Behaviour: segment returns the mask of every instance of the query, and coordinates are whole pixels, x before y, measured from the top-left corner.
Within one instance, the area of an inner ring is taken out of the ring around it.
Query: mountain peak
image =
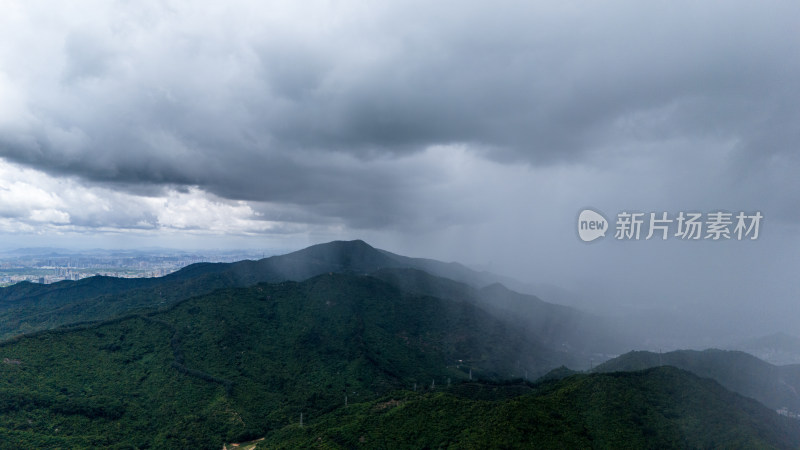
[[[347,241],[343,240],[330,241],[332,242],[316,244],[294,253],[309,252],[356,252],[375,251],[379,251],[364,241],[359,239]]]
[[[350,240],[349,241],[341,240],[333,241],[326,244],[320,244],[323,245],[328,245],[341,246],[345,248],[357,249],[368,250],[375,250],[377,249],[366,242],[360,239]]]

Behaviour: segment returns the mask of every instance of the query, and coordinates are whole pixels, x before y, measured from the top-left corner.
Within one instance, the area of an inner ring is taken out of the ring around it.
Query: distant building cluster
[[[783,416],[792,418],[796,419],[800,419],[800,414],[797,413],[789,410],[786,406],[782,408],[777,410],[778,414]]]
[[[212,253],[205,254],[167,253],[153,254],[133,252],[118,254],[105,252],[97,254],[60,254],[38,255],[21,254],[0,256],[0,286],[6,286],[25,281],[44,284],[48,284],[66,280],[77,280],[98,275],[122,278],[144,278],[165,276],[193,263],[204,262],[232,262],[254,256],[244,252]]]
[[[3,275],[0,279],[0,284],[5,285],[10,285],[25,281],[43,284],[48,284],[66,280],[78,280],[98,275],[122,278],[137,278],[158,277],[167,275],[179,269],[180,267],[175,268],[161,268],[152,270],[140,271],[117,270],[113,271],[104,270],[98,271],[86,270],[82,271],[58,268],[54,268],[55,273],[41,276],[33,274]]]

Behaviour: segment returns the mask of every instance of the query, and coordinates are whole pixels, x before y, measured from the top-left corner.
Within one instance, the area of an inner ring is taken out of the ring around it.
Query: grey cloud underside
[[[28,93],[28,118],[20,125],[0,130],[0,156],[50,172],[134,190],[139,186],[198,186],[226,199],[286,204],[315,209],[314,216],[339,218],[356,227],[401,226],[421,191],[440,176],[435,169],[395,170],[380,161],[414,155],[434,145],[462,144],[487,158],[510,163],[545,164],[580,163],[594,150],[639,142],[648,143],[676,139],[732,142],[742,163],[797,152],[800,91],[800,46],[795,29],[798,5],[772,3],[773,9],[745,4],[718,9],[686,3],[661,12],[632,3],[575,10],[526,6],[513,2],[495,6],[430,6],[419,12],[395,6],[312,37],[280,29],[235,35],[170,32],[169,16],[162,17],[153,47],[142,50],[123,37],[113,42],[88,30],[71,30],[54,67],[59,82]],[[215,25],[235,30],[236,22]]]

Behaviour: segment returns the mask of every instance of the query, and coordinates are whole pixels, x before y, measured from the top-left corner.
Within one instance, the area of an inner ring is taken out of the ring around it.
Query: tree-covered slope
[[[534,339],[551,348],[572,354],[577,368],[589,368],[591,359],[600,359],[605,354],[617,354],[626,349],[622,335],[609,324],[604,318],[585,313],[570,307],[546,302],[535,296],[518,293],[507,288],[501,284],[495,283],[479,289],[447,278],[438,277],[421,270],[405,268],[390,268],[377,271],[371,274],[407,291],[444,298],[467,300],[475,304],[496,316],[523,329]]]
[[[260,445],[269,447],[371,447],[389,445],[412,447],[589,447],[614,448],[624,445],[655,448],[732,446],[789,448],[798,446],[797,422],[789,422],[754,401],[730,393],[716,383],[669,367],[636,373],[577,375],[532,386],[519,380],[527,368],[532,376],[553,366],[553,353],[470,302],[409,293],[375,277],[351,274],[325,274],[300,282],[286,282],[225,289],[179,301],[156,312],[138,312],[114,320],[33,333],[0,343],[0,448],[221,448],[222,443],[264,438]],[[515,377],[520,381],[506,386],[501,381]],[[299,427],[301,413],[306,426]]]
[[[127,314],[136,310],[153,310],[193,296],[212,292],[217,289],[237,285],[236,280],[226,273],[206,273],[195,277],[167,277],[144,279],[128,279],[105,277],[93,277],[77,281],[64,281],[48,285],[23,283],[0,289],[0,340],[24,333],[55,328],[60,326],[91,321],[104,320]]]
[[[296,424],[270,434],[256,448],[553,448],[653,448],[797,448],[800,443],[800,423],[780,416],[754,401],[729,392],[714,382],[671,367],[662,367],[639,372],[583,375],[574,375],[561,380],[525,388],[518,386],[495,387],[491,399],[486,399],[487,386],[464,385],[442,392],[418,395],[408,392],[339,409],[320,418],[301,428]],[[481,395],[472,395],[477,390]]]
[[[135,315],[99,324],[64,328],[27,335],[0,344],[0,375],[0,441],[49,446],[165,446],[219,448],[223,441],[263,435],[296,420],[300,413],[316,418],[349,402],[366,401],[395,390],[443,386],[471,377],[505,377],[521,374],[524,366],[532,372],[552,365],[547,352],[470,303],[409,294],[371,276],[323,275],[301,283],[287,282],[229,289],[179,302],[161,312]]]

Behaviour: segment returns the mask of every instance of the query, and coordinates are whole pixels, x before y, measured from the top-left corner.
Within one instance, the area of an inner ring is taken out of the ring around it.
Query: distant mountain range
[[[631,352],[606,362],[595,368],[595,372],[633,371],[668,365],[689,371],[699,376],[714,379],[726,388],[757,400],[773,409],[786,407],[795,412],[800,412],[800,365],[775,366],[744,352],[711,349],[703,351],[681,350],[662,354],[642,351]]]
[[[731,349],[738,349],[754,355],[764,360],[777,365],[800,364],[800,338],[784,333],[777,333],[769,335],[738,342],[728,347]]]

